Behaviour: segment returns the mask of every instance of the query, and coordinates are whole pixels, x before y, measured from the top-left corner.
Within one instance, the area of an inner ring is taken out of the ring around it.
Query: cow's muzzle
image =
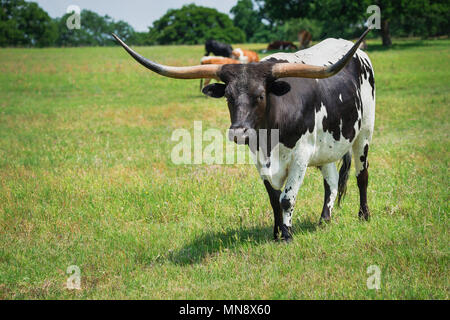
[[[248,145],[251,137],[252,137],[252,134],[251,134],[253,130],[248,128],[244,127],[231,126],[229,130],[228,136],[229,140],[234,142],[237,144],[244,144]]]

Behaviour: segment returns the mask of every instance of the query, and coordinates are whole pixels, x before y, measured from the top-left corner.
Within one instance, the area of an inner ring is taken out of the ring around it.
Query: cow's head
[[[229,134],[229,139],[237,143],[248,143],[250,134],[261,128],[265,128],[267,109],[267,100],[270,93],[279,96],[286,94],[290,90],[290,86],[287,82],[280,80],[273,76],[272,71],[275,65],[273,62],[261,62],[261,63],[225,65],[218,71],[218,76],[223,83],[215,83],[204,87],[202,91],[205,95],[216,98],[220,98],[224,97],[227,99],[231,123]]]
[[[131,49],[121,40],[117,36],[113,35],[129,54],[142,65],[155,72],[164,76],[181,79],[214,78],[223,82],[211,84],[203,88],[203,93],[211,97],[218,98],[225,97],[227,98],[231,121],[230,138],[236,142],[247,143],[249,129],[258,129],[264,126],[268,95],[273,94],[279,96],[286,94],[290,89],[289,83],[278,79],[289,77],[320,78],[327,78],[339,72],[347,64],[370,29],[368,29],[345,55],[337,62],[328,66],[317,66],[294,63],[279,63],[268,61],[244,65],[239,64],[219,65],[201,65],[185,67],[171,67],[158,64],[143,57]]]

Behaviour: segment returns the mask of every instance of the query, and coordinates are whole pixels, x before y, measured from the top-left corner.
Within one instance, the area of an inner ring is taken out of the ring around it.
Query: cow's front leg
[[[336,167],[335,163],[329,163],[320,167],[320,169],[324,179],[324,186],[325,192],[323,209],[322,212],[320,222],[324,221],[327,222],[331,220],[331,215],[335,200],[337,195],[338,189],[338,184],[339,176]]]
[[[283,240],[288,241],[292,240],[292,235],[291,231],[292,223],[292,216],[297,195],[300,187],[302,183],[306,172],[307,166],[307,162],[296,162],[290,167],[284,191],[280,194],[280,204],[282,209],[283,223],[281,230]]]

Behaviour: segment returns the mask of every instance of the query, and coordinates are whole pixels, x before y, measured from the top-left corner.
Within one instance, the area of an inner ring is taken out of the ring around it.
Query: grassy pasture
[[[153,74],[138,65],[119,47],[109,48],[0,49],[0,299],[142,298],[149,299],[301,299],[305,298],[412,299],[449,298],[449,142],[450,41],[398,41],[390,51],[373,45],[369,53],[374,66],[377,89],[377,114],[374,138],[369,152],[370,176],[368,195],[372,218],[368,223],[358,221],[358,193],[354,176],[349,181],[347,196],[341,208],[335,210],[332,224],[317,226],[323,199],[323,187],[320,172],[310,167],[299,194],[294,215],[294,240],[289,246],[271,241],[273,220],[268,197],[255,169],[250,165],[174,165],[169,156],[175,144],[170,138],[174,129],[185,128],[192,132],[194,121],[203,121],[203,128],[229,128],[229,116],[225,101],[203,97],[199,91],[199,81],[167,79]],[[202,46],[139,47],[141,53],[162,63],[174,65],[197,64],[203,52]],[[81,290],[66,290],[67,268],[75,264],[81,269]],[[366,283],[370,264],[381,268],[381,290],[368,290]],[[261,49],[264,45],[243,45],[250,49]]]

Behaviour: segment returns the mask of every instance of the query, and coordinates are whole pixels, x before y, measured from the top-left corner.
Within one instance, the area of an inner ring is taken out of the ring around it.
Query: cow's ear
[[[289,92],[291,88],[290,84],[288,82],[282,81],[275,81],[271,83],[269,88],[269,92],[274,94],[277,96],[281,96]]]
[[[202,91],[205,95],[216,98],[220,98],[224,96],[225,92],[226,85],[224,84],[219,83],[215,83],[205,86],[202,90]]]

